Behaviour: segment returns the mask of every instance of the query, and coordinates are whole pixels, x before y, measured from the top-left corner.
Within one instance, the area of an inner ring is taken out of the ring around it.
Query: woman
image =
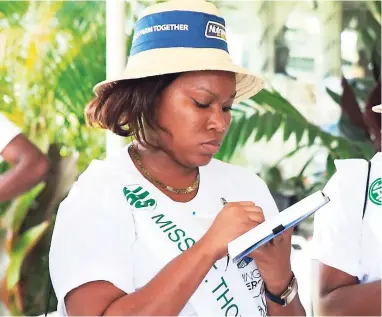
[[[380,226],[382,222],[382,153],[378,151],[369,163],[361,159],[339,160],[335,162],[337,171],[327,185],[325,191],[331,199],[330,203],[325,206],[315,215],[313,243],[314,275],[315,282],[314,307],[317,315],[342,315],[353,316],[370,315],[381,316],[382,240],[382,232]],[[382,113],[382,104],[372,108],[376,112]],[[380,97],[380,86],[378,96]]]
[[[137,141],[129,145],[118,154],[103,161],[94,161],[74,186],[66,200],[60,206],[53,236],[50,254],[50,268],[53,285],[59,301],[59,313],[71,315],[262,315],[303,315],[304,311],[297,295],[297,285],[290,266],[291,233],[277,239],[236,265],[227,256],[227,246],[229,242],[278,212],[277,208],[264,182],[248,171],[211,159],[219,149],[230,123],[232,104],[252,96],[262,88],[262,81],[231,62],[228,54],[224,23],[217,10],[210,2],[193,1],[171,1],[149,7],[137,23],[130,58],[125,72],[121,78],[100,83],[95,88],[97,98],[87,107],[87,117],[90,124],[106,128],[121,136],[135,136]]]
[[[49,170],[49,161],[26,137],[21,134],[21,130],[17,127],[3,115],[0,113],[0,162],[4,160],[13,167],[0,176],[0,203],[11,200],[29,190],[40,182],[45,180]]]

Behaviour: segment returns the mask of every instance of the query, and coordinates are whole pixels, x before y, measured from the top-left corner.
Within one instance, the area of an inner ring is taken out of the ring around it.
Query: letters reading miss
[[[159,213],[150,217],[161,231],[167,234],[167,238],[172,242],[177,244],[177,247],[182,253],[195,244],[195,240],[190,237],[188,237],[185,230],[181,229],[171,220],[166,219],[164,214]],[[134,184],[123,188],[123,193],[128,203],[133,207],[137,209],[153,209],[158,205],[155,199],[151,197],[150,193],[144,189],[140,185]],[[228,285],[223,276],[220,276],[221,282],[219,285],[215,286],[212,292],[216,297],[216,301],[221,305],[220,309],[224,312],[225,316],[239,316],[239,309],[238,305],[234,303],[234,297],[230,296],[230,290]],[[219,268],[213,263],[213,267],[216,271]]]
[[[183,230],[176,227],[178,226],[172,222],[174,221],[168,220],[167,221],[161,220],[165,217],[164,216],[163,214],[159,214],[151,217],[151,218],[156,221],[154,222],[159,225],[163,232],[169,232],[168,237],[172,242],[176,242],[180,241],[177,246],[178,246],[178,249],[182,252],[186,250],[195,244],[195,240],[189,237],[186,237],[186,232]],[[217,269],[217,267],[214,263],[212,268]],[[186,247],[184,248],[181,243],[184,243]],[[169,231],[172,230],[174,231]],[[182,239],[185,238],[184,240]]]
[[[154,222],[159,225],[161,225],[159,227],[165,232],[169,231],[168,236],[169,239],[173,242],[178,242],[177,246],[180,251],[183,252],[185,251],[193,245],[195,244],[195,240],[189,237],[186,237],[186,232],[183,230],[179,228],[170,220],[166,221],[162,221],[162,220],[164,216],[163,214],[159,214],[152,217],[151,218],[156,221]]]

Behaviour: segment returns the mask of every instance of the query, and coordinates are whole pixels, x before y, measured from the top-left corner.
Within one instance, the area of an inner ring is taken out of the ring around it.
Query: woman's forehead
[[[203,90],[206,92],[219,92],[223,90],[228,93],[234,93],[236,85],[236,77],[234,73],[222,71],[194,71],[190,72],[184,73],[178,77],[174,84],[183,88],[194,90]]]

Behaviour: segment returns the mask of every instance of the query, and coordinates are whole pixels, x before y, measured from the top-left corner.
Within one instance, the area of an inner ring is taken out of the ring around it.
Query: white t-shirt
[[[328,183],[324,190],[330,198],[330,202],[315,214],[314,225],[314,233],[312,241],[312,258],[317,260],[324,264],[340,270],[359,279],[363,283],[370,282],[381,279],[382,247],[382,231],[380,227],[382,220],[382,153],[377,153],[371,161],[371,168],[369,184],[369,191],[364,219],[362,221],[362,215],[366,186],[367,170],[361,172],[349,170],[344,176],[345,169],[336,173]],[[345,183],[340,183],[340,179],[344,181],[355,182],[359,187],[345,192],[341,189]],[[358,196],[355,200],[359,208],[343,208],[344,204],[351,200]],[[353,179],[356,174],[358,179]]]
[[[10,121],[3,115],[0,112],[0,153],[4,150],[7,145],[18,135],[21,133],[21,130]],[[1,160],[1,155],[0,157],[0,162]]]
[[[253,201],[264,209],[265,219],[278,213],[277,207],[265,183],[255,174],[250,173],[245,169],[213,159],[208,165],[200,168],[200,186],[196,197],[188,203],[174,202],[146,180],[138,171],[131,160],[126,147],[119,154],[102,161],[93,161],[73,186],[68,196],[60,205],[55,225],[49,258],[51,278],[58,301],[58,313],[66,315],[64,298],[69,291],[87,282],[99,280],[109,281],[126,293],[132,293],[147,284],[162,268],[157,262],[155,256],[143,242],[143,225],[127,205],[124,189],[140,194],[139,186],[147,191],[138,201],[131,199],[130,204],[156,207],[160,205],[177,210],[186,217],[193,217],[207,230],[218,213],[222,209],[221,196],[228,201]],[[245,285],[255,300],[254,305],[263,316],[267,313],[261,278],[253,260],[249,263],[242,263],[238,269]],[[180,315],[196,315],[193,308],[188,302]],[[187,241],[183,240],[178,248],[185,248]]]

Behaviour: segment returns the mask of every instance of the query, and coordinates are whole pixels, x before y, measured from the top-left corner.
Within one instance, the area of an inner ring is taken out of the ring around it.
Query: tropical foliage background
[[[3,232],[5,249],[11,259],[2,286],[2,298],[13,315],[36,315],[44,311],[49,283],[48,275],[47,254],[56,208],[65,195],[78,174],[85,169],[91,159],[98,157],[102,158],[105,152],[105,140],[103,132],[86,127],[83,109],[92,97],[92,86],[105,78],[105,2],[91,1],[1,1],[0,6],[0,24],[2,31],[0,35],[0,95],[4,97],[0,109],[21,127],[24,133],[48,155],[52,163],[52,173],[47,183],[39,186],[25,195],[1,208],[1,228]],[[51,300],[51,310],[55,308],[55,301]],[[2,170],[7,168],[3,163]]]
[[[93,158],[102,158],[105,154],[105,136],[103,131],[87,128],[83,111],[85,106],[93,96],[92,86],[106,77],[105,70],[105,3],[98,1],[0,1],[0,95],[2,99],[0,110],[23,129],[24,133],[48,155],[52,163],[52,172],[49,179],[18,199],[0,206],[0,227],[3,247],[10,260],[1,288],[1,298],[12,315],[38,315],[44,311],[49,287],[47,256],[57,206],[67,193],[72,184]],[[217,158],[230,162],[234,153],[244,146],[264,139],[271,140],[278,130],[283,132],[284,140],[295,139],[295,149],[264,173],[264,177],[272,191],[278,192],[291,187],[299,198],[322,186],[334,172],[333,160],[338,158],[359,157],[371,158],[379,143],[375,140],[380,130],[380,120],[367,111],[376,98],[376,80],[380,79],[379,69],[380,51],[373,42],[380,34],[380,8],[373,0],[370,7],[371,21],[369,27],[362,28],[366,44],[370,47],[370,60],[374,62],[374,77],[366,84],[343,81],[344,90],[342,96],[328,89],[343,111],[341,135],[333,135],[308,121],[292,104],[276,91],[269,88],[235,108],[233,121],[227,137]],[[304,181],[305,171],[312,159],[308,160],[302,169],[291,179],[283,180],[278,167],[282,160],[312,146],[324,147],[328,153],[326,170],[318,176],[316,182],[307,187]],[[128,17],[135,18],[128,3],[126,7]],[[55,310],[57,302],[52,299],[48,310]],[[1,173],[9,167],[4,162],[0,166]]]

